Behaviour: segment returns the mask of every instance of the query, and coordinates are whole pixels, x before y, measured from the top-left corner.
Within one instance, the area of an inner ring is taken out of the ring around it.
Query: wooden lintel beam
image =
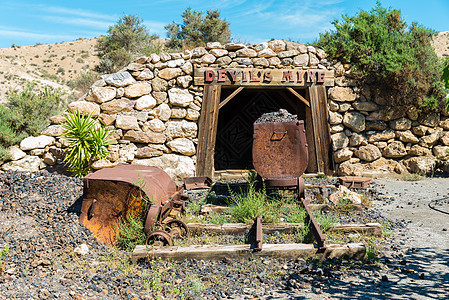
[[[303,102],[309,107],[310,107],[310,105],[309,101],[308,101],[301,95],[292,88],[291,87],[287,87],[287,91],[288,90],[299,99]]]
[[[242,91],[244,87],[242,87],[242,86],[238,88],[233,92],[225,99],[221,102],[220,101],[219,108],[220,109],[225,105],[232,99],[241,91]]]

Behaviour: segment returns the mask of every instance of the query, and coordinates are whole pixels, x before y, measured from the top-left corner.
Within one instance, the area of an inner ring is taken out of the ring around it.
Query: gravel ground
[[[44,172],[34,174],[7,172],[0,174],[0,248],[5,253],[0,278],[0,299],[173,299],[303,299],[404,298],[441,299],[449,297],[448,274],[448,235],[443,224],[447,224],[447,215],[427,211],[425,202],[430,198],[447,195],[449,180],[445,180],[413,183],[408,182],[382,181],[377,190],[386,194],[373,204],[377,207],[369,212],[385,219],[384,215],[398,221],[392,234],[379,243],[381,250],[377,263],[337,260],[322,262],[297,260],[259,259],[208,261],[189,260],[182,262],[153,261],[135,266],[129,264],[129,254],[115,249],[110,249],[97,242],[86,228],[78,223],[78,201],[82,194],[81,180]],[[89,254],[81,256],[74,253],[74,248],[85,242],[89,247]]]

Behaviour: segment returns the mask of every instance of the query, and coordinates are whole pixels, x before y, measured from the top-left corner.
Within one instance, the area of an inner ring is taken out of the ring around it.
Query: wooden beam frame
[[[234,91],[225,99],[221,102],[219,104],[219,109],[220,109],[236,96],[237,94],[241,92],[244,88],[243,86],[242,86],[238,88]]]
[[[309,108],[310,106],[309,100],[308,102],[302,95],[301,95],[292,88],[291,87],[287,87],[287,91],[288,90],[295,96],[300,100],[306,104]]]

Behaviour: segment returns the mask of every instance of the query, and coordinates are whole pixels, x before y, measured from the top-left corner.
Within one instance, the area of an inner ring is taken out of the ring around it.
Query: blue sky
[[[98,36],[106,33],[109,26],[115,24],[120,17],[126,14],[137,14],[143,19],[150,32],[166,37],[164,26],[173,21],[180,23],[182,12],[188,7],[200,11],[218,9],[223,17],[229,22],[233,37],[239,41],[253,43],[261,42],[274,38],[289,39],[302,42],[311,42],[319,38],[319,33],[332,29],[331,20],[340,19],[342,14],[353,15],[361,9],[369,10],[375,6],[376,0],[262,0],[180,1],[176,0],[104,1],[56,1],[0,0],[0,48],[10,47],[12,44],[24,46],[38,43],[54,43]],[[399,9],[408,23],[414,21],[437,31],[449,31],[449,0],[383,0],[383,6]]]

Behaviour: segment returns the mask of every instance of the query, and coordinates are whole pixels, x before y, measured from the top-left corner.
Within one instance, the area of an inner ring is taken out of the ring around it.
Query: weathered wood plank
[[[287,91],[288,90],[296,97],[309,107],[310,107],[310,103],[305,98],[292,88],[291,87],[287,87]]]
[[[234,91],[225,99],[219,103],[219,109],[220,109],[225,105],[231,100],[239,93],[244,89],[244,87],[240,87],[238,88]]]
[[[242,223],[226,223],[222,225],[194,223],[189,223],[187,226],[190,232],[194,234],[210,233],[217,234],[238,235],[245,234],[252,226]],[[372,236],[382,236],[382,226],[378,223],[368,223],[366,224],[354,224],[336,225],[329,230],[333,232],[348,233],[357,233]],[[285,233],[295,233],[299,227],[300,229],[305,225],[301,223],[264,223],[262,226],[263,232],[267,234],[271,234],[276,232]]]
[[[284,258],[284,259],[315,258],[322,260],[329,258],[336,258],[343,257],[358,259],[362,259],[366,253],[366,249],[364,245],[360,243],[350,243],[352,244],[334,245],[329,245],[324,252],[320,253],[312,244],[264,244],[261,251],[253,252],[250,245],[227,245],[179,246],[157,247],[149,247],[142,245],[136,246],[131,257],[132,262],[135,263],[140,259],[148,259],[157,258],[178,260],[191,259],[198,259],[217,260],[225,258],[263,257]]]
[[[216,84],[226,86],[260,86],[261,88],[274,86],[281,87],[289,87],[312,86],[316,85],[323,86],[334,86],[334,70],[312,69],[303,70],[299,69],[271,69],[241,68],[215,69],[216,68],[194,68],[194,85]]]
[[[317,162],[318,172],[323,172],[327,175],[331,175],[333,167],[331,166],[330,147],[331,146],[330,131],[328,120],[327,97],[327,93],[325,88],[320,86],[309,87],[309,91],[313,124],[315,148]]]
[[[218,119],[219,106],[221,87],[216,85],[206,85],[204,89],[204,95],[199,123],[197,153],[196,176],[206,176],[212,178],[213,176],[215,144]]]

